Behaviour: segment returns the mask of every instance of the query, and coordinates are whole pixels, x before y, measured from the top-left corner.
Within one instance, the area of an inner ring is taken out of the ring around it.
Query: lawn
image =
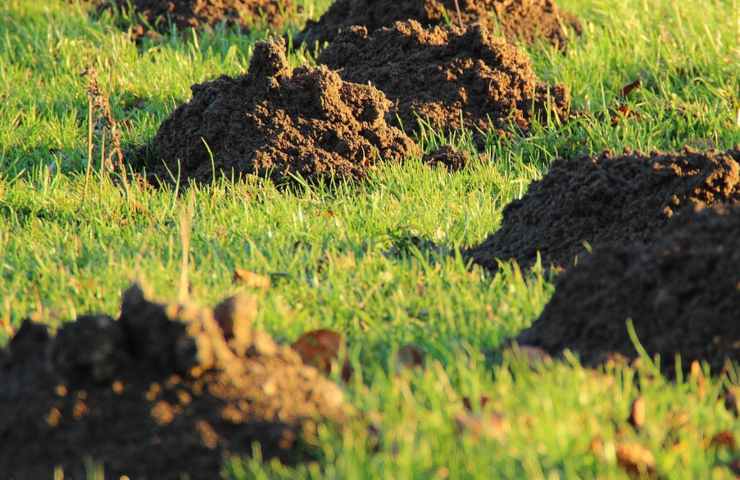
[[[226,30],[168,35],[160,41],[131,42],[118,26],[128,20],[122,15],[91,18],[85,6],[63,0],[4,0],[0,7],[0,345],[29,317],[56,327],[86,312],[117,313],[123,288],[139,279],[159,299],[177,299],[183,254],[189,255],[190,296],[207,305],[248,287],[233,281],[235,268],[271,276],[271,287],[250,290],[260,299],[257,324],[282,342],[291,342],[310,329],[329,328],[344,335],[355,374],[343,387],[349,403],[365,416],[364,424],[321,430],[316,461],[291,467],[261,461],[258,450],[252,458],[232,459],[223,472],[226,478],[549,478],[627,478],[626,468],[617,461],[617,448],[636,443],[653,453],[656,473],[662,478],[732,478],[733,451],[710,444],[714,435],[725,430],[740,436],[740,423],[723,405],[723,387],[737,379],[712,377],[706,372],[672,380],[653,374],[647,358],[637,367],[582,368],[576,355],[532,366],[502,349],[508,340],[535,320],[554,291],[554,276],[539,268],[524,274],[514,265],[505,265],[495,275],[464,262],[459,250],[478,244],[499,225],[503,208],[543,175],[556,157],[636,150],[726,149],[740,143],[740,72],[737,66],[737,1],[726,0],[560,0],[558,5],[577,14],[585,24],[584,35],[563,54],[548,46],[526,47],[540,78],[570,87],[579,116],[571,122],[536,125],[530,135],[503,139],[490,135],[484,149],[477,149],[468,131],[450,135],[426,130],[418,140],[426,152],[443,143],[468,150],[475,160],[459,173],[426,166],[418,158],[379,167],[363,183],[320,185],[297,182],[286,189],[255,177],[236,182],[223,177],[209,186],[151,188],[134,182],[128,192],[95,161],[89,163],[87,79],[80,73],[93,65],[121,127],[124,148],[146,144],[175,106],[190,98],[190,85],[225,74],[245,73],[254,44],[270,32],[242,35]],[[473,399],[473,418],[498,419],[493,432],[458,427],[464,398]],[[398,369],[396,351],[408,343],[426,352],[424,369]],[[303,0],[303,9],[286,28],[294,30],[326,9],[328,1]],[[646,404],[646,425],[636,430],[628,422],[632,403],[639,395]],[[313,63],[311,52],[300,50],[289,55],[293,66]],[[642,86],[623,99],[621,87],[639,78]],[[628,114],[614,122],[610,117],[621,105]],[[481,395],[491,399],[482,411],[476,404]],[[182,232],[190,237],[188,253],[183,251]]]

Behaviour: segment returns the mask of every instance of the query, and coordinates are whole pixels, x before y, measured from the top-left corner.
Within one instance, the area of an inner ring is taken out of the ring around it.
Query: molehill
[[[44,325],[25,321],[6,348],[0,351],[0,471],[11,479],[52,478],[55,466],[62,467],[66,478],[84,478],[86,457],[103,466],[107,475],[117,479],[121,474],[134,478],[217,478],[226,455],[251,455],[253,442],[258,442],[265,458],[279,458],[288,463],[303,459],[319,422],[342,422],[350,413],[340,389],[312,367],[303,364],[299,355],[289,347],[276,344],[270,336],[251,327],[256,308],[254,298],[240,295],[226,300],[213,309],[201,308],[188,303],[163,305],[146,300],[140,288],[134,285],[124,293],[120,317],[117,321],[106,315],[88,315],[66,324],[52,337]]]
[[[479,132],[488,130],[492,127],[502,132],[514,126],[527,131],[534,116],[544,117],[549,107],[553,116],[567,117],[570,102],[568,90],[562,85],[549,85],[538,81],[526,54],[501,38],[496,37],[482,27],[474,26],[466,29],[434,27],[426,28],[414,20],[405,22],[397,22],[391,27],[383,28],[371,33],[364,27],[353,27],[343,31],[318,57],[318,61],[338,71],[345,81],[372,85],[383,91],[394,104],[389,117],[389,121],[399,118],[403,127],[409,130],[419,129],[418,117],[436,128],[447,129],[469,128]]]
[[[589,249],[608,244],[623,245],[633,242],[654,243],[672,218],[696,207],[740,203],[740,149],[736,148],[725,152],[713,151],[703,153],[687,149],[680,154],[653,153],[649,155],[629,153],[619,156],[606,153],[594,158],[583,157],[557,160],[543,179],[533,182],[523,198],[512,202],[504,209],[502,226],[478,246],[465,253],[475,261],[492,270],[497,270],[497,260],[515,260],[524,268],[530,268],[540,253],[544,267],[566,268],[584,259]]]
[[[294,174],[310,180],[333,177],[347,179],[356,179],[365,176],[368,169],[381,160],[400,160],[419,154],[418,146],[399,129],[386,125],[385,117],[392,105],[381,91],[367,85],[358,85],[342,81],[338,74],[324,67],[291,69],[288,64],[282,39],[271,43],[257,43],[247,74],[236,78],[223,76],[216,80],[192,86],[192,100],[177,108],[161,126],[152,143],[147,159],[149,173],[160,180],[210,182],[215,175],[240,176],[248,173],[271,178],[278,183],[289,182]]]

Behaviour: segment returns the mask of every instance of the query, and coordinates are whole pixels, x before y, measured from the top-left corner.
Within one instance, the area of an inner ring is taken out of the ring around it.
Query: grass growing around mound
[[[189,275],[194,299],[211,303],[240,288],[231,281],[235,267],[273,276],[272,288],[261,290],[258,323],[278,338],[289,342],[311,328],[336,329],[347,338],[356,374],[346,388],[350,402],[373,419],[381,440],[375,452],[365,428],[322,432],[318,462],[291,469],[253,459],[236,459],[225,474],[231,478],[624,478],[615,453],[617,442],[637,442],[653,452],[657,473],[670,478],[732,478],[728,449],[708,447],[713,434],[729,430],[740,436],[738,422],[720,403],[721,380],[696,377],[672,382],[627,368],[598,372],[581,369],[575,358],[532,370],[515,359],[497,354],[503,342],[534,321],[553,291],[553,282],[538,272],[524,276],[512,265],[493,276],[464,264],[455,251],[480,241],[499,224],[504,205],[523,194],[557,156],[627,149],[678,149],[684,146],[728,148],[740,141],[735,2],[714,0],[561,0],[559,4],[585,20],[585,35],[563,55],[547,47],[529,48],[538,76],[570,86],[576,109],[586,112],[573,122],[538,126],[530,137],[490,138],[484,152],[476,152],[467,133],[449,137],[426,131],[420,140],[426,151],[441,143],[453,143],[481,159],[458,174],[427,168],[414,158],[404,165],[385,165],[361,185],[301,186],[283,192],[267,182],[218,180],[212,187],[192,188],[184,194],[132,185],[130,197],[93,163],[94,180],[87,183],[87,104],[84,68],[94,65],[122,128],[124,145],[144,145],[175,106],[188,98],[190,85],[219,75],[245,72],[253,43],[268,34],[238,35],[228,32],[174,35],[136,47],[114,24],[122,19],[108,16],[90,20],[83,7],[63,1],[7,0],[0,5],[0,229],[0,338],[4,342],[27,315],[55,326],[88,311],[115,313],[122,289],[134,278],[142,278],[162,298],[175,298],[182,255],[180,232],[182,212],[193,201]],[[457,432],[455,418],[463,410],[462,398],[491,397],[482,416],[498,411],[505,419],[493,438]],[[425,370],[397,372],[394,351],[410,342],[428,352]],[[635,433],[625,420],[638,393],[645,399],[648,414],[645,428]],[[329,3],[306,1],[302,16],[317,17]],[[620,88],[639,77],[643,85],[623,100]],[[612,123],[610,114],[624,103],[632,114]],[[442,249],[417,248],[416,236],[434,241]],[[302,50],[291,55],[294,66],[313,61]]]

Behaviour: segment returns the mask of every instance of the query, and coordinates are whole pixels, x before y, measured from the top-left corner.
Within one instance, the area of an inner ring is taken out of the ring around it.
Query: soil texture
[[[543,179],[533,182],[523,198],[512,202],[504,209],[502,226],[480,245],[465,253],[476,262],[492,270],[497,270],[497,260],[516,260],[524,269],[534,265],[539,251],[544,267],[566,268],[582,260],[589,249],[608,244],[623,245],[633,242],[654,243],[672,218],[697,207],[740,203],[740,149],[736,148],[725,152],[713,151],[702,153],[688,149],[678,154],[653,153],[649,155],[629,152],[619,156],[606,153],[594,158],[587,157],[557,160]]]
[[[662,367],[670,371],[675,367],[675,356],[680,354],[683,367],[688,367],[693,360],[707,361],[716,372],[728,361],[740,362],[740,205],[684,213],[667,226],[662,236],[650,245],[639,242],[623,245],[609,245],[597,248],[591,256],[558,278],[555,293],[538,320],[518,337],[518,343],[540,347],[554,354],[567,348],[579,353],[585,364],[599,363],[616,353],[631,358],[637,357],[637,352],[627,333],[626,320],[632,319],[638,339],[650,355],[660,354]]]
[[[131,6],[133,10],[143,21],[135,25],[132,32],[135,37],[150,36],[169,31],[171,22],[179,29],[213,27],[221,23],[248,30],[254,27],[267,26],[278,28],[283,25],[285,15],[292,7],[292,0],[96,0],[98,13],[113,7],[126,10]]]
[[[465,152],[448,145],[443,145],[433,151],[426,154],[422,157],[422,162],[433,167],[443,167],[452,172],[462,170],[468,163],[470,159],[469,155]]]
[[[417,21],[396,22],[391,28],[383,28],[370,34],[365,27],[352,27],[344,31],[318,56],[318,61],[338,71],[345,81],[372,85],[380,89],[394,104],[388,120],[399,118],[402,126],[411,130],[419,129],[418,118],[424,119],[434,128],[449,130],[465,127],[479,132],[488,130],[492,127],[503,132],[513,125],[523,130],[529,130],[533,116],[544,117],[548,106],[553,115],[566,117],[570,102],[568,90],[562,85],[548,85],[538,81],[526,54],[513,45],[477,26],[466,29],[434,27],[426,29]]]
[[[563,26],[568,25],[579,35],[582,31],[581,24],[574,15],[560,11],[554,0],[459,0],[459,16],[454,0],[337,0],[318,21],[309,21],[304,29],[297,37],[298,43],[304,43],[311,47],[318,43],[334,41],[341,30],[354,26],[364,26],[371,32],[383,27],[391,27],[396,21],[416,20],[425,27],[453,25],[460,26],[480,25],[493,31],[499,28],[509,40],[517,39],[530,43],[545,41],[562,49],[567,46],[567,35]]]
[[[222,171],[226,176],[250,174],[271,178],[277,183],[284,183],[297,174],[308,180],[323,178],[357,179],[366,175],[368,169],[380,160],[400,160],[419,154],[418,146],[400,130],[387,124],[385,118],[393,104],[375,87],[344,82],[337,73],[325,67],[291,69],[288,64],[282,39],[271,43],[262,42],[256,45],[247,75],[235,78],[223,76],[216,80],[192,86],[192,100],[177,108],[161,126],[153,141],[149,154],[149,172],[166,181],[179,176],[181,181],[209,182]]]
[[[259,442],[264,458],[278,458],[288,463],[305,458],[319,422],[341,422],[352,413],[343,401],[342,391],[314,368],[303,364],[298,353],[289,347],[276,344],[268,334],[251,328],[256,306],[253,297],[237,296],[226,300],[211,310],[188,304],[159,304],[148,301],[135,285],[125,292],[119,320],[103,315],[83,316],[65,325],[52,337],[44,325],[25,321],[6,348],[0,350],[0,469],[4,478],[21,479],[57,478],[53,474],[55,466],[63,467],[65,478],[85,478],[86,457],[103,466],[107,476],[143,479],[218,478],[225,456],[252,454],[252,442]]]

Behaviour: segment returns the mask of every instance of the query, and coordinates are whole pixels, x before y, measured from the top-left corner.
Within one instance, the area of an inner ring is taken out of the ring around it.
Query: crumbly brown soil
[[[418,129],[417,118],[425,119],[435,128],[450,129],[469,128],[479,131],[489,130],[491,126],[503,130],[513,124],[524,130],[529,129],[533,114],[543,116],[548,103],[556,115],[566,116],[569,104],[569,95],[565,86],[544,84],[538,81],[526,54],[505,41],[476,26],[466,29],[434,27],[426,29],[414,20],[406,22],[398,22],[389,28],[381,28],[370,35],[365,27],[353,27],[344,31],[320,54],[318,61],[338,71],[345,81],[375,85],[395,104],[390,119],[397,115],[406,129]]]
[[[466,152],[458,150],[451,146],[447,145],[443,145],[433,151],[426,154],[422,157],[422,162],[434,167],[443,167],[451,171],[458,171],[464,168],[468,163],[470,159],[468,154]]]
[[[147,301],[136,285],[124,293],[121,315],[118,321],[103,315],[81,317],[61,328],[53,338],[43,325],[26,321],[0,355],[0,470],[5,478],[22,479],[52,478],[55,465],[64,467],[65,478],[84,478],[86,457],[103,466],[108,477],[117,478],[122,475],[138,479],[218,478],[225,456],[252,454],[252,442],[259,442],[264,458],[278,458],[287,462],[303,459],[319,422],[340,422],[352,413],[343,402],[341,390],[312,367],[304,365],[296,351],[277,344],[266,334],[251,327],[256,305],[252,297],[238,296],[224,301],[211,311],[188,304],[163,305]]]
[[[675,365],[675,355],[680,354],[684,368],[694,360],[707,360],[715,371],[721,369],[725,360],[740,362],[740,205],[732,208],[719,207],[683,214],[667,227],[662,237],[649,246],[639,242],[621,246],[614,245],[597,248],[592,255],[558,278],[555,293],[538,320],[518,337],[518,343],[541,347],[554,354],[567,348],[579,353],[585,364],[598,363],[615,353],[635,359],[637,353],[627,333],[626,320],[632,319],[638,339],[650,355],[660,354],[662,366],[670,371]]]
[[[461,19],[464,26],[478,24],[490,29],[500,27],[505,36],[511,40],[520,39],[528,43],[544,40],[560,48],[565,48],[567,44],[567,36],[562,26],[568,25],[580,34],[583,29],[575,16],[559,10],[554,0],[459,0],[460,17],[458,17],[454,0],[337,0],[318,21],[309,21],[304,29],[297,37],[298,43],[303,42],[310,46],[327,41],[332,42],[341,30],[355,25],[364,26],[371,32],[382,27],[391,27],[395,21],[416,20],[426,27],[451,24],[459,25]]]
[[[176,109],[162,125],[152,143],[149,171],[165,181],[179,172],[182,181],[210,182],[214,173],[224,172],[227,176],[249,174],[271,177],[275,182],[284,183],[297,173],[309,180],[333,176],[347,179],[360,178],[379,160],[400,160],[419,153],[416,144],[400,130],[386,124],[385,117],[392,105],[381,91],[367,85],[358,85],[342,81],[338,74],[324,67],[290,69],[285,55],[284,44],[279,40],[272,43],[257,43],[247,75],[235,78],[223,76],[216,80],[192,86],[192,100]]]
[[[687,149],[681,154],[653,153],[649,155],[634,153],[617,156],[606,153],[594,158],[578,158],[557,160],[543,179],[532,183],[524,197],[511,203],[504,209],[502,226],[480,245],[466,253],[478,263],[492,270],[497,269],[497,260],[516,260],[524,269],[532,266],[539,251],[544,266],[565,268],[584,258],[588,249],[607,244],[622,245],[637,241],[649,244],[655,241],[672,218],[698,206],[740,203],[740,148],[724,152],[712,151],[701,153]]]
[[[99,12],[114,7],[126,9],[131,5],[135,13],[143,19],[144,23],[136,25],[132,31],[137,38],[152,33],[169,31],[169,21],[181,30],[192,28],[213,27],[223,22],[229,25],[247,29],[257,26],[266,25],[277,28],[283,24],[285,13],[291,11],[292,0],[95,0]],[[153,31],[148,30],[151,25]]]

